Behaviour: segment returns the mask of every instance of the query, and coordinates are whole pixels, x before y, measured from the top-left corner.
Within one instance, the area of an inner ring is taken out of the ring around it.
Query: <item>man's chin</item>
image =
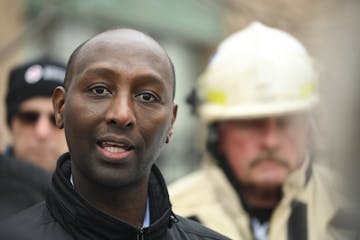
[[[256,188],[268,189],[271,190],[281,188],[285,181],[285,175],[284,177],[278,176],[262,176],[262,177],[253,180],[252,185],[256,186]]]
[[[254,184],[254,187],[262,191],[266,192],[270,192],[277,191],[282,188],[283,182],[281,181],[259,181]]]
[[[264,191],[268,191],[273,192],[271,191],[277,190],[282,187],[282,184],[278,182],[271,183],[267,182],[268,183],[258,183],[257,186],[258,189],[262,189]]]
[[[35,155],[32,155],[27,158],[23,158],[27,161],[39,167],[41,167],[47,169],[52,167],[49,167],[53,165],[55,166],[58,157],[52,156],[54,155],[44,154],[39,154]]]

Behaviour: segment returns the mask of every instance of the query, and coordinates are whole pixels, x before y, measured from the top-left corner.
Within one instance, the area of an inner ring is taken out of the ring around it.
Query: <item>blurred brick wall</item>
[[[21,60],[21,49],[14,45],[14,41],[22,31],[24,23],[23,22],[23,1],[19,0],[2,0],[0,3],[0,47],[0,148],[4,146],[4,142],[7,142],[9,139],[9,135],[7,129],[5,118],[5,107],[4,103],[5,93],[7,85],[7,75],[10,68],[19,61]]]

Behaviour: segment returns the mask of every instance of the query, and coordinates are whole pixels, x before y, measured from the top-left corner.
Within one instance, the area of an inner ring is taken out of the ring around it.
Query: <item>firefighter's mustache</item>
[[[276,163],[281,166],[285,168],[290,168],[290,167],[287,161],[286,161],[281,157],[277,154],[272,151],[267,151],[262,153],[254,159],[255,160],[251,162],[250,167],[254,167],[264,161],[271,161]]]

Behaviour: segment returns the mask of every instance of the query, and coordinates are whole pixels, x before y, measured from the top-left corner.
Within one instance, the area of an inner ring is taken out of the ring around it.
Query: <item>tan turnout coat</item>
[[[300,168],[292,172],[283,186],[283,197],[281,201],[275,209],[270,220],[268,238],[270,240],[321,240],[342,239],[335,236],[335,231],[329,226],[329,222],[333,217],[338,209],[338,205],[336,199],[336,192],[332,187],[332,183],[334,176],[331,171],[324,166],[314,163],[310,164],[309,161],[305,161]],[[203,165],[199,170],[185,177],[170,185],[169,190],[174,212],[180,215],[190,217],[196,217],[204,225],[222,233],[235,240],[253,240],[248,214],[244,210],[237,194],[220,168],[214,164],[214,161],[207,155]]]

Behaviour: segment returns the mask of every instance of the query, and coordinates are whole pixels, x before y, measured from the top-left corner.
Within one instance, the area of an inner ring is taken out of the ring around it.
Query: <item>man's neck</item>
[[[106,213],[115,217],[132,225],[136,227],[142,227],[144,220],[146,210],[147,196],[147,191],[143,191],[132,189],[133,190],[120,193],[119,192],[112,194],[105,194],[96,198],[94,198],[90,201],[95,207]]]
[[[80,179],[80,181],[74,181],[74,186],[77,191],[96,208],[110,215],[128,223],[136,227],[142,227],[146,211],[147,197],[148,181],[143,181],[136,185],[125,187],[120,189],[118,188],[107,188],[103,186],[98,186],[90,185],[87,181],[87,184],[83,184]]]

